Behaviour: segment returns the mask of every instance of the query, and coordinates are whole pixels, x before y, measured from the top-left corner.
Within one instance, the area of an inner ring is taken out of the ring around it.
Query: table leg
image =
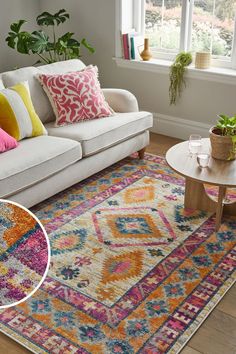
[[[186,178],[185,189],[185,193],[184,204],[185,208],[203,210],[203,211],[207,211],[216,212],[216,203],[208,197],[208,196],[205,191],[205,189],[203,183],[190,179]]]
[[[221,224],[221,220],[224,206],[223,200],[224,200],[226,192],[226,187],[222,186],[219,186],[218,200],[217,204],[216,213],[216,231],[218,231]]]
[[[226,205],[225,206],[223,202],[226,194],[226,187],[222,186],[219,186],[218,201],[216,202],[211,199],[207,194],[204,187],[203,183],[190,179],[186,178],[184,204],[185,208],[202,210],[205,211],[216,212],[216,231],[218,231],[221,224],[221,219],[223,213],[227,215],[236,215],[236,203]]]
[[[226,204],[224,205],[223,214],[224,215],[236,216],[236,202],[230,204]]]

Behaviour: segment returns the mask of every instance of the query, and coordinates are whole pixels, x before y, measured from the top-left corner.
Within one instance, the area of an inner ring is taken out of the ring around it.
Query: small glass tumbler
[[[201,136],[200,135],[192,134],[194,135],[190,135],[189,140],[189,150],[192,155],[195,154],[196,156],[196,154],[200,153],[202,146]]]
[[[198,165],[202,168],[204,168],[208,166],[210,158],[210,154],[206,152],[202,152],[197,154],[197,159]]]

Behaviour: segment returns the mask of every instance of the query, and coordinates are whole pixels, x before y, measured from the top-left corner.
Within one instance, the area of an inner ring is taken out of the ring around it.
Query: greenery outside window
[[[172,60],[177,53],[181,51],[192,51],[193,53],[197,51],[210,51],[213,59],[211,63],[215,66],[227,67],[236,69],[236,19],[236,0],[140,0],[143,4],[143,10],[145,13],[145,33],[150,39],[151,48],[156,58]],[[137,0],[134,0],[134,6],[137,6]]]

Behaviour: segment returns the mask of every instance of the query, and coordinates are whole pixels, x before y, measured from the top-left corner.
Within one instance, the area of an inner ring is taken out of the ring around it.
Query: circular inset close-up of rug
[[[13,306],[25,300],[36,292],[42,283],[48,271],[50,259],[50,248],[47,234],[37,218],[29,211],[18,204],[8,201],[0,200],[0,308]]]

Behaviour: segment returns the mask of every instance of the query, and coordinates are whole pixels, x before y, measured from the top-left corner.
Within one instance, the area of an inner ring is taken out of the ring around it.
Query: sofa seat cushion
[[[8,151],[4,153],[0,154],[0,166],[3,166],[0,170],[0,198],[9,197],[13,194],[33,185],[54,174],[81,159],[82,155],[82,151],[80,143],[69,139],[45,136],[40,136],[34,138],[26,139],[21,141],[17,149]]]
[[[45,125],[49,135],[67,138],[75,140],[81,143],[83,156],[84,157],[92,155],[109,147],[115,145],[152,127],[152,114],[142,111],[143,112],[122,113],[118,113],[111,117],[107,118],[107,117],[94,120],[81,122],[76,124],[60,127],[55,127],[53,123],[49,123]]]

